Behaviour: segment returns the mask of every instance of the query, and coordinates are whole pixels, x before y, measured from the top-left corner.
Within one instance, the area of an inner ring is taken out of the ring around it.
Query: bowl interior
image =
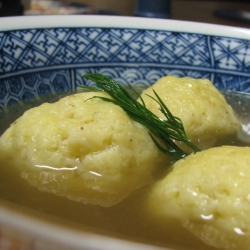
[[[99,72],[115,79],[125,84],[134,84],[149,85],[153,83],[159,78],[165,75],[187,76],[197,78],[209,78],[217,88],[222,89],[250,92],[249,75],[250,50],[249,41],[245,37],[250,37],[249,30],[205,24],[201,24],[157,19],[147,19],[143,18],[121,17],[71,16],[65,17],[44,17],[4,18],[0,27],[1,47],[0,60],[1,64],[0,73],[0,108],[2,109],[6,106],[25,99],[37,97],[43,94],[61,92],[69,90],[75,90],[80,85],[91,83],[83,79],[82,75],[87,72]]]

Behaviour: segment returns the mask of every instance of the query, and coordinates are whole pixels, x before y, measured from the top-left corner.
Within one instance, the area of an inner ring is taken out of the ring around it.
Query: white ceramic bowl
[[[92,83],[83,79],[82,75],[86,72],[100,72],[125,84],[140,84],[146,87],[162,76],[167,75],[188,76],[196,78],[208,78],[221,90],[232,90],[250,92],[250,30],[241,28],[228,27],[206,24],[168,20],[131,17],[97,16],[43,16],[33,17],[0,18],[0,109],[19,101],[49,93],[55,94],[63,91],[74,90],[80,85]],[[79,230],[73,225],[66,226],[65,222],[55,220],[49,217],[41,218],[40,214],[35,213],[2,201],[0,205],[0,249],[34,249],[91,249],[95,250],[126,249],[160,249],[159,247],[151,246],[102,235],[88,230]]]

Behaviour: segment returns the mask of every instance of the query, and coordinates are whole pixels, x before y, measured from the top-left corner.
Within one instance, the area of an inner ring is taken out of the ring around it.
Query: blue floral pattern
[[[0,108],[18,101],[48,93],[55,93],[70,90],[74,90],[80,85],[92,83],[83,79],[82,75],[87,72],[100,72],[119,81],[124,84],[139,84],[147,86],[153,83],[159,78],[165,75],[188,76],[196,78],[208,78],[221,90],[226,89],[250,92],[250,41],[235,38],[219,37],[197,34],[193,34],[171,31],[117,28],[51,28],[49,29],[29,29],[0,32]]]

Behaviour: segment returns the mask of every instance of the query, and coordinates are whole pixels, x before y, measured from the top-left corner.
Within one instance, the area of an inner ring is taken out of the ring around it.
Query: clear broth
[[[105,208],[98,206],[81,204],[53,194],[39,191],[36,187],[31,186],[24,180],[20,176],[16,169],[3,159],[0,159],[0,199],[17,204],[23,207],[41,212],[48,215],[62,219],[66,221],[76,223],[79,227],[83,229],[87,226],[105,232],[114,236],[137,241],[166,247],[174,245],[175,246],[188,248],[208,250],[214,248],[206,245],[190,233],[177,221],[162,221],[150,216],[146,213],[144,203],[148,192],[150,192],[151,184],[139,190],[134,191],[129,197],[119,204],[109,208]],[[54,102],[69,92],[65,94],[56,96],[45,96],[38,100],[29,101],[12,106],[7,109],[0,112],[0,117],[1,123],[0,134],[2,134],[9,125],[26,110],[33,106],[37,106],[43,102],[47,101]],[[250,95],[229,92],[225,92],[226,99],[233,107],[240,119],[245,124],[250,123],[249,113]],[[225,144],[242,145],[250,145],[250,143],[237,140],[234,136],[224,142]]]

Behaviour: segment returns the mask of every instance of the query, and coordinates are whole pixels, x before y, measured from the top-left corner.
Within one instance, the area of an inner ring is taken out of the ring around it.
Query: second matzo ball
[[[109,97],[106,93],[81,93],[66,97],[53,104],[45,103],[40,106],[26,111],[23,116],[13,123],[0,139],[0,148],[9,154],[18,166],[24,179],[41,190],[46,191],[78,201],[91,204],[97,204],[103,206],[110,206],[117,203],[129,195],[132,191],[145,185],[160,166],[167,163],[169,159],[159,151],[148,134],[148,130],[143,126],[131,120],[125,112],[118,106],[112,103],[103,101],[99,98],[89,99],[94,95]]]
[[[232,109],[227,103],[224,97],[208,79],[195,79],[186,77],[180,78],[173,76],[167,76],[161,78],[154,84],[144,91],[141,96],[146,104],[146,107],[158,116],[164,119],[165,118],[159,109],[159,105],[151,98],[146,95],[149,95],[155,97],[153,90],[157,93],[174,116],[179,117],[182,121],[188,137],[201,149],[205,149],[220,143],[220,141],[229,135],[236,134],[237,130],[240,126],[239,122],[236,118]]]

